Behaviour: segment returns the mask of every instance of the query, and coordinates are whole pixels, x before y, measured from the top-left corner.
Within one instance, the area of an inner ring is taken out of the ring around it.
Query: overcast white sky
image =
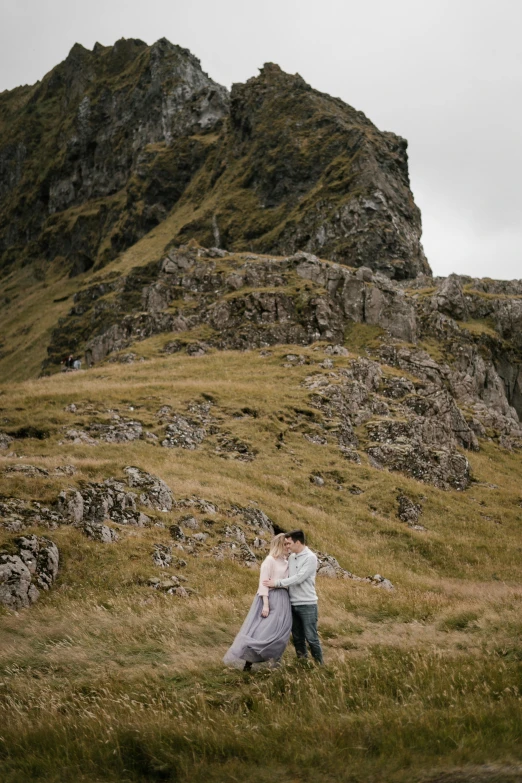
[[[298,73],[315,88],[337,97],[363,111],[380,129],[393,131],[409,139],[411,185],[423,217],[425,251],[435,274],[457,273],[507,279],[522,278],[522,162],[521,126],[522,114],[522,4],[517,0],[319,0],[191,0],[2,0],[0,11],[0,90],[36,81],[65,57],[75,41],[91,49],[96,41],[108,46],[121,37],[138,37],[150,44],[162,36],[193,51],[211,77],[227,86],[250,78],[264,62],[276,62],[287,72]]]

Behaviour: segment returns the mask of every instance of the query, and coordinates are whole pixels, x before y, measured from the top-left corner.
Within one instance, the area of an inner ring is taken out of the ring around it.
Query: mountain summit
[[[313,89],[299,76],[286,74],[275,64],[266,64],[257,77],[233,86],[231,94],[202,71],[198,58],[163,38],[150,47],[138,39],[121,39],[110,48],[96,44],[91,52],[77,43],[66,59],[34,86],[25,86],[0,94],[0,269],[23,261],[43,265],[55,260],[74,275],[106,264],[169,216],[173,239],[182,242],[192,239],[231,250],[286,254],[304,250],[352,266],[367,266],[393,279],[408,279],[430,271],[420,243],[421,221],[409,187],[406,141],[391,133],[379,131],[363,114],[338,100]]]

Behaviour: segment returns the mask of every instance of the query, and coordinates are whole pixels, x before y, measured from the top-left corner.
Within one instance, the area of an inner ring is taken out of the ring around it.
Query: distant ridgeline
[[[409,186],[406,141],[392,133],[379,131],[361,112],[308,86],[299,75],[287,75],[276,65],[266,64],[258,76],[229,90],[209,79],[192,53],[163,39],[148,47],[143,41],[122,39],[110,48],[96,44],[91,52],[76,43],[66,59],[36,84],[0,93],[0,275],[20,264],[37,263],[43,275],[49,262],[73,275],[104,266],[168,217],[173,243],[182,244],[194,238],[204,246],[282,255],[305,251],[357,268],[363,265],[399,281],[430,272],[421,244],[421,219]]]

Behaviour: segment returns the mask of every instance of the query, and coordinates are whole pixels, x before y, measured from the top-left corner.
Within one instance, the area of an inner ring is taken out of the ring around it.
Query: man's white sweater
[[[275,581],[276,587],[288,587],[291,605],[314,604],[318,602],[318,598],[315,589],[315,582],[317,567],[317,556],[307,547],[306,547],[298,554],[291,554],[288,560],[289,576]]]

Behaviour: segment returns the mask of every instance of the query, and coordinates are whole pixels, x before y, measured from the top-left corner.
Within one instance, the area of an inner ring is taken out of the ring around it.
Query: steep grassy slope
[[[515,781],[520,770],[521,658],[520,456],[486,443],[470,459],[475,481],[467,492],[443,491],[403,476],[345,460],[335,445],[315,445],[307,439],[319,420],[302,380],[312,372],[323,372],[324,345],[276,347],[269,352],[212,352],[196,358],[182,354],[157,358],[154,339],[141,345],[147,360],[130,365],[107,364],[93,370],[1,386],[0,403],[3,429],[13,431],[29,423],[49,433],[47,439],[16,439],[1,460],[0,493],[50,503],[62,488],[121,475],[125,465],[136,465],[165,479],[178,502],[197,495],[218,507],[210,525],[207,514],[195,514],[210,537],[182,569],[161,569],[152,562],[153,544],[173,542],[166,527],[119,527],[120,539],[111,545],[89,540],[75,527],[34,528],[57,542],[63,558],[57,586],[29,610],[0,613],[1,729],[0,753],[3,781],[98,781],[351,781],[432,779],[437,771],[463,767],[463,780],[470,780],[473,765],[491,764],[473,780]],[[231,505],[260,508],[282,527],[304,526],[313,547],[336,556],[343,567],[360,576],[380,572],[396,585],[391,593],[353,580],[319,578],[321,633],[328,663],[323,671],[297,667],[290,648],[279,672],[259,672],[250,677],[223,669],[221,658],[239,626],[256,587],[257,573],[232,559],[216,560],[212,555]],[[210,400],[217,426],[256,450],[253,462],[217,455],[218,435],[211,436],[196,450],[162,448],[156,440],[138,440],[125,444],[74,445],[64,440],[64,431],[118,415],[135,419],[161,438],[164,426],[156,414],[165,404],[182,413],[189,402]],[[397,518],[398,490],[422,503],[424,532],[411,529]],[[148,578],[182,573],[196,593],[185,599],[150,588]],[[8,471],[22,463],[48,469],[47,476]],[[165,525],[176,523],[187,511],[181,507],[158,516]],[[288,352],[300,352],[313,365],[288,366]],[[72,476],[57,475],[52,470],[65,462],[77,470]],[[9,547],[15,534],[2,530],[1,544]],[[353,356],[334,358],[337,370],[347,365]],[[324,477],[323,487],[309,481],[312,474]]]
[[[3,279],[3,289],[0,298],[0,376],[3,382],[10,380],[22,380],[36,377],[41,372],[42,364],[46,359],[52,331],[61,317],[65,317],[73,302],[74,293],[93,280],[92,275],[83,273],[71,278],[58,262],[51,264],[42,262],[11,270]],[[120,275],[127,273],[136,266],[159,259],[173,232],[180,228],[179,216],[167,219],[107,266],[106,274]]]

